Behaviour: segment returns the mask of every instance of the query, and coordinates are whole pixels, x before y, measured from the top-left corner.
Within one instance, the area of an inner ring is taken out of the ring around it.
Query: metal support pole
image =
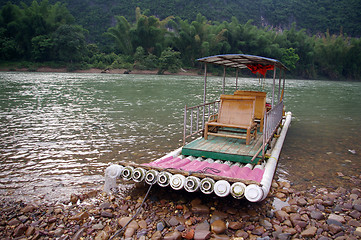
[[[284,100],[284,96],[285,82],[285,70],[282,71],[283,79],[283,81],[282,94],[283,92],[282,96],[282,100]]]
[[[274,66],[274,72],[273,79],[273,83],[272,98],[272,104],[271,102],[272,109],[274,107],[274,103],[275,93],[275,85],[276,71],[276,66]]]
[[[238,88],[238,69],[236,69],[236,91]]]
[[[206,97],[207,81],[207,64],[205,64],[205,71],[204,76],[205,74],[204,83],[204,90],[203,105],[205,104],[206,102]],[[205,123],[205,110],[204,106],[203,107],[203,114],[202,125],[202,129],[204,129]]]
[[[279,78],[278,93],[278,101],[276,102],[279,102],[281,97],[281,82],[282,76],[281,72],[282,74],[281,70],[279,74]]]
[[[226,71],[226,67],[224,67],[223,81],[222,95],[223,94],[225,93],[225,83]]]
[[[187,113],[187,105],[185,105],[184,114],[184,123],[183,138],[183,145],[185,145],[186,139],[186,127]]]

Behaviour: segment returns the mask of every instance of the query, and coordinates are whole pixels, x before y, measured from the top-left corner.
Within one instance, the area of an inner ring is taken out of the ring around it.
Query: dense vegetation
[[[361,4],[356,1],[339,1],[339,8],[330,3],[325,13],[340,11],[330,17],[317,13],[312,16],[314,21],[324,25],[319,29],[324,29],[325,33],[310,34],[317,31],[315,24],[303,22],[308,28],[300,30],[291,22],[297,19],[297,27],[305,17],[298,16],[303,12],[304,16],[314,11],[302,9],[308,3],[317,4],[312,1],[303,1],[299,9],[290,10],[293,5],[299,1],[295,0],[286,6],[282,0],[237,1],[225,0],[222,8],[213,1],[207,1],[209,12],[203,15],[197,10],[202,8],[205,1],[166,1],[129,1],[118,4],[102,5],[105,1],[92,0],[76,1],[69,1],[68,5],[58,2],[52,4],[44,0],[40,2],[34,1],[29,4],[20,4],[8,3],[3,6],[0,13],[0,59],[3,63],[11,61],[24,61],[49,64],[55,62],[67,65],[71,68],[83,68],[96,67],[100,68],[157,69],[160,74],[167,70],[175,72],[181,67],[188,68],[198,68],[195,59],[209,55],[232,53],[244,53],[265,56],[279,59],[291,69],[294,76],[306,78],[361,79],[361,40],[355,37],[351,38],[342,31],[358,36],[361,33],[357,18]],[[106,16],[111,16],[112,24],[97,16],[95,12],[100,15],[111,7]],[[93,10],[80,12],[74,17],[68,9],[81,9],[80,6]],[[135,6],[147,4],[150,8],[143,12]],[[236,3],[250,4],[245,8],[232,7]],[[350,9],[346,17],[340,16],[341,9]],[[247,21],[250,16],[264,16],[262,21],[258,18]],[[99,32],[102,28],[93,29],[100,24],[107,27],[103,32]],[[179,16],[168,16],[176,12],[176,9],[182,9]],[[246,9],[230,17],[235,9]],[[121,11],[133,11],[132,15],[128,14],[120,15]],[[270,27],[271,22],[276,27]],[[324,0],[324,4],[330,1]]]

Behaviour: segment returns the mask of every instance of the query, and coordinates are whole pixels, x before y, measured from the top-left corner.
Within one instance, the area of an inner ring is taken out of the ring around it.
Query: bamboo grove
[[[165,70],[176,72],[181,68],[200,68],[195,59],[205,56],[232,53],[241,53],[264,56],[281,60],[291,70],[290,74],[294,77],[310,79],[361,80],[361,38],[352,38],[343,33],[332,35],[327,32],[311,36],[303,29],[299,31],[294,23],[288,31],[270,27],[257,27],[250,21],[242,24],[234,17],[229,21],[218,22],[209,20],[199,13],[194,21],[185,20],[175,16],[170,16],[164,19],[149,15],[138,8],[135,11],[135,22],[130,22],[123,16],[114,16],[116,23],[103,34],[101,43],[92,43],[88,41],[89,33],[85,26],[76,25],[74,18],[64,4],[58,3],[51,5],[48,1],[44,0],[40,2],[34,1],[29,5],[24,4],[16,5],[9,3],[2,7],[0,14],[0,59],[1,65],[12,64],[16,63],[31,66],[47,65],[54,66],[67,65],[70,70],[80,68],[94,68],[157,69],[161,75]]]

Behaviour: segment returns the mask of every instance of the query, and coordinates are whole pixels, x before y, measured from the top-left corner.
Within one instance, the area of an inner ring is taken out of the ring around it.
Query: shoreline
[[[211,195],[206,195],[166,189],[155,185],[142,206],[143,199],[149,186],[141,185],[109,195],[99,189],[71,195],[69,200],[63,202],[35,204],[18,201],[0,201],[2,213],[0,220],[0,238],[7,239],[108,239],[128,223],[141,206],[140,212],[116,239],[132,239],[151,240],[166,239],[170,240],[189,239],[203,240],[208,239],[298,239],[352,239],[359,239],[361,235],[361,191],[358,185],[347,189],[340,187],[336,189],[322,188],[314,188],[304,191],[297,191],[292,188],[290,182],[273,181],[272,190],[267,198],[261,203],[251,203],[244,200],[237,200],[230,197],[221,198]]]
[[[12,68],[9,67],[5,68],[0,68],[0,72],[33,72],[56,73],[96,73],[96,74],[100,73],[107,74],[138,74],[153,75],[157,75],[158,70],[139,70],[135,69],[130,71],[126,69],[107,69],[105,70],[96,68],[92,68],[84,70],[82,70],[68,71],[67,68],[62,68],[40,67],[35,69],[37,70],[31,70],[28,68]],[[191,76],[200,76],[197,69],[193,69],[189,70],[181,69],[179,72],[175,73],[171,73],[166,71],[163,75],[170,75]]]

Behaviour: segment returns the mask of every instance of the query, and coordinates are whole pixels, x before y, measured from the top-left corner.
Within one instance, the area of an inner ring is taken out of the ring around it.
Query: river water
[[[180,146],[182,137],[184,105],[196,105],[202,102],[203,94],[203,77],[189,76],[125,75],[98,74],[2,72],[0,76],[0,197],[25,200],[41,198],[49,200],[55,200],[69,197],[70,193],[76,193],[84,189],[98,187],[104,183],[104,171],[107,166],[120,160],[127,160],[141,163],[151,161]],[[294,114],[282,152],[276,176],[291,181],[296,188],[304,189],[314,186],[340,186],[352,184],[355,177],[359,177],[361,166],[360,128],[361,118],[361,82],[351,82],[287,80],[284,100],[288,110]],[[222,79],[218,77],[210,77],[208,84],[208,101],[214,100],[221,92]],[[242,89],[263,90],[257,79],[240,79],[239,84]],[[228,78],[226,84],[226,94],[234,91],[234,78]],[[263,85],[264,91],[271,91],[271,79]]]

